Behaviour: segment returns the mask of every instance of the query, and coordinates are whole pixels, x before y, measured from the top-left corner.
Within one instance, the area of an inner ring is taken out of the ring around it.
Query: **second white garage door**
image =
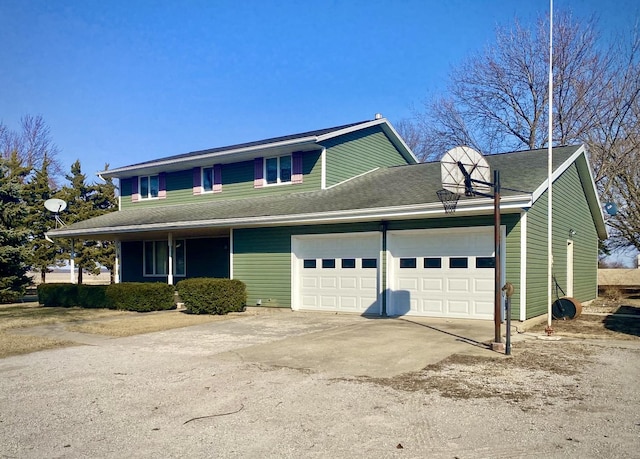
[[[380,315],[381,309],[378,292],[380,283],[379,269],[380,265],[381,233],[351,233],[344,234],[292,236],[292,283],[293,309],[347,312],[354,312],[363,314]]]
[[[476,227],[472,228],[416,230],[389,232],[388,237],[390,291],[388,297],[388,310],[390,315],[405,315],[489,319],[493,318],[494,304],[494,244],[492,227]]]

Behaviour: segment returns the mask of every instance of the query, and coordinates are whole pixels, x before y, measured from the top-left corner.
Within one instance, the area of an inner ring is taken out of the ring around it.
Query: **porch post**
[[[73,285],[74,284],[76,283],[75,272],[75,252],[74,248],[75,240],[71,239],[70,260],[70,281]]]
[[[114,273],[114,283],[121,283],[121,271],[120,267],[121,259],[121,244],[119,240],[114,241],[115,246],[115,250]]]
[[[168,237],[168,277],[167,282],[169,285],[173,285],[174,281],[173,276],[173,234],[169,232]]]

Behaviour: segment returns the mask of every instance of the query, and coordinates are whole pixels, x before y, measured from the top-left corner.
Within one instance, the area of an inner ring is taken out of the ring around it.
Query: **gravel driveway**
[[[640,345],[635,341],[516,341],[511,359],[492,354],[454,357],[420,371],[391,377],[337,376],[321,368],[296,369],[252,359],[250,349],[289,339],[303,346],[302,336],[313,340],[344,328],[351,330],[364,318],[345,316],[290,315],[281,317],[255,316],[158,333],[109,340],[95,346],[80,346],[0,359],[0,457],[40,458],[45,457],[158,457],[401,457],[405,458],[588,457],[639,457],[640,443]]]

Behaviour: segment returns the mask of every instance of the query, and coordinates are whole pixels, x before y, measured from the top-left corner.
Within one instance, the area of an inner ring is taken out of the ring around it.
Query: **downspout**
[[[382,254],[380,275],[381,277],[381,304],[382,308],[381,312],[381,316],[387,317],[387,268],[386,264],[387,262],[387,236],[388,222],[382,221],[380,224],[380,229],[382,237]]]

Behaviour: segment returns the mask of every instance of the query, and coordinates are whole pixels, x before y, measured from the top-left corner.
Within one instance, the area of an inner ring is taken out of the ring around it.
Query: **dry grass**
[[[609,339],[636,340],[640,339],[640,299],[636,297],[630,297],[616,301],[605,298],[599,298],[591,304],[583,308],[583,314],[575,320],[553,320],[552,327],[556,335],[560,336],[589,339]],[[534,333],[544,333],[546,323],[533,327],[530,331]]]
[[[515,344],[509,357],[496,354],[489,357],[455,354],[440,362],[426,367],[420,371],[402,374],[392,378],[362,378],[364,380],[402,391],[436,393],[443,397],[455,399],[497,398],[517,405],[525,412],[547,404],[555,404],[554,399],[571,400],[580,399],[582,394],[575,384],[580,381],[580,376],[592,361],[593,349],[581,343],[540,341],[526,341]]]
[[[35,303],[16,304],[0,306],[0,358],[43,350],[73,345],[77,343],[67,339],[54,339],[38,336],[36,331],[33,335],[11,334],[11,330],[54,325],[62,325],[65,331],[120,337],[129,336],[231,319],[235,316],[191,315],[178,311],[167,311],[143,313],[102,309],[58,308],[42,307]]]
[[[39,336],[23,335],[16,335],[4,332],[0,332],[0,358],[29,353],[44,350],[75,345],[73,341],[52,339]]]
[[[123,311],[117,311],[102,309],[60,308],[39,307],[38,303],[21,303],[23,304],[3,305],[0,309],[0,331],[5,331],[11,329],[46,325],[86,320],[93,320],[121,315],[130,313]]]
[[[115,337],[123,337],[166,330],[202,324],[212,322],[232,319],[235,316],[196,315],[188,314],[178,311],[164,311],[141,314],[136,312],[134,317],[118,318],[106,320],[86,322],[67,326],[67,330],[75,332],[104,335]]]

